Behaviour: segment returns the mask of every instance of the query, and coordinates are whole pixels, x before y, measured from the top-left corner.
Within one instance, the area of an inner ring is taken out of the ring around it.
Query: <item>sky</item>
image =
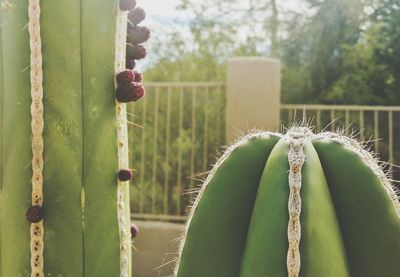
[[[150,18],[157,17],[155,18],[162,17],[175,17],[179,16],[181,12],[178,12],[175,7],[179,4],[180,0],[137,0],[138,5],[145,9]],[[296,10],[300,8],[299,1],[295,0],[286,0],[279,3],[287,8],[291,8]]]
[[[183,23],[179,19],[183,19],[185,15],[180,11],[176,11],[176,6],[179,4],[180,0],[137,0],[137,6],[141,7],[145,10],[146,14],[146,19],[141,25],[147,26],[151,31],[151,36],[149,42],[146,43],[148,49],[151,53],[151,44],[152,46],[151,37],[159,36],[170,31],[172,29],[177,27],[181,28]],[[150,53],[147,58],[137,64],[139,70],[142,70],[151,65],[155,62]]]
[[[143,7],[146,12],[146,20],[141,25],[147,26],[151,31],[151,37],[155,37],[162,38],[163,35],[179,28],[181,35],[191,37],[187,26],[190,19],[190,15],[182,11],[178,11],[176,7],[182,0],[137,0],[137,6]],[[301,7],[298,0],[285,0],[279,3],[286,8],[292,9],[297,11],[304,10],[304,7]],[[150,54],[147,58],[138,64],[139,69],[144,69],[157,61],[152,59]],[[153,45],[150,37],[150,41],[147,44],[150,53]]]
[[[179,2],[179,0],[138,0],[137,2],[139,6],[143,7],[146,11],[148,15],[152,17],[157,16],[175,16],[179,13],[175,10],[175,8]]]

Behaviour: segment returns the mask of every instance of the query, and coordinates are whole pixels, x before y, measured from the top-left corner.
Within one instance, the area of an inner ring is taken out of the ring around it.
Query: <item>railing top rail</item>
[[[389,111],[400,112],[400,106],[369,106],[347,105],[316,105],[312,104],[308,105],[300,104],[281,104],[280,107],[287,110],[291,109],[295,109],[299,111],[302,111],[303,109],[308,110],[326,110],[347,111]]]
[[[148,82],[143,84],[146,87],[213,87],[224,86],[227,84],[224,82]]]
[[[161,214],[152,214],[146,213],[148,214],[135,213],[131,213],[131,219],[136,220],[156,220],[167,221],[184,222],[187,220],[187,216],[181,215]]]

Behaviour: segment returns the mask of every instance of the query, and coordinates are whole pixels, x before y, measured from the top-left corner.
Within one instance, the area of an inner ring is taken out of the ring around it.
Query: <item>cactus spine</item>
[[[118,170],[128,171],[126,104],[115,101],[114,73],[125,69],[125,56],[127,21],[127,11],[120,10],[118,1],[102,1],[62,0],[58,1],[20,0],[6,0],[0,4],[0,103],[1,107],[0,164],[0,276],[32,276],[36,277],[49,276],[131,276],[131,247],[129,197],[129,179],[119,180]],[[135,5],[135,0],[125,0],[130,6]]]
[[[174,274],[179,277],[216,276],[220,277],[229,276],[372,276],[397,277],[400,269],[397,259],[400,255],[400,204],[390,183],[372,155],[353,139],[332,133],[313,134],[307,127],[293,127],[285,135],[263,132],[250,134],[229,148],[210,173],[196,199],[182,240],[179,258]]]

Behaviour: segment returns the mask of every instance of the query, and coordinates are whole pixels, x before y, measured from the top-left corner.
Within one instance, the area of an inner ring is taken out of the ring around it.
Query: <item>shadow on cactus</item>
[[[326,132],[315,134],[307,127],[294,126],[284,134],[265,132],[254,132],[244,137],[229,148],[213,168],[195,201],[181,245],[179,257],[175,272],[178,277],[195,277],[199,276],[217,277],[306,276],[311,277],[332,276],[395,277],[400,275],[400,204],[390,182],[374,157],[355,140],[336,133]]]

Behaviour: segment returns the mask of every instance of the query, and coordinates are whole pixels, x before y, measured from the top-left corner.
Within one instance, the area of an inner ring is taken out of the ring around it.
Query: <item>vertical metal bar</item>
[[[164,204],[163,206],[164,210],[164,214],[168,214],[169,210],[169,173],[170,169],[169,166],[170,144],[170,132],[171,110],[171,87],[168,87],[167,96],[167,107],[166,128],[166,134],[165,155],[165,168],[164,189]]]
[[[222,109],[223,113],[222,111],[220,115],[221,117],[222,127],[222,136],[221,136],[219,145],[222,145],[226,143],[226,112],[227,94],[227,87],[225,83],[222,87],[223,87],[223,91],[222,89],[220,96],[221,101],[220,99]]]
[[[143,213],[144,199],[144,188],[145,190],[144,184],[145,168],[145,164],[146,156],[145,158],[146,152],[146,124],[147,116],[146,112],[147,102],[147,97],[144,97],[143,101],[142,102],[143,106],[142,109],[142,124],[143,130],[142,128],[141,145],[141,155],[140,176],[140,180],[139,189],[140,193],[139,200],[139,213]]]
[[[335,111],[332,109],[330,112],[330,120],[331,126],[330,124],[331,131],[334,131],[335,127],[335,121],[334,123],[335,115]]]
[[[217,116],[218,122],[217,121],[218,134],[217,147],[226,143],[226,108],[225,110],[226,104],[226,84],[221,84],[219,87],[220,89],[217,96],[218,98],[218,103],[217,110],[221,109],[224,111],[220,113],[217,113],[218,117]]]
[[[183,132],[183,87],[180,88],[179,110],[179,123],[178,154],[178,158],[177,179],[177,195],[176,199],[177,203],[176,202],[177,206],[176,214],[179,215],[181,214],[181,204],[182,184],[182,154],[181,143]]]
[[[136,139],[138,140],[137,145],[139,145],[139,136],[134,137],[136,133],[138,128],[129,124],[128,125],[128,164],[130,168],[137,168],[135,163],[139,163],[139,160],[136,160],[136,148],[135,143]],[[130,117],[129,119],[129,114],[127,114],[127,119],[135,123],[135,111],[138,110],[136,104],[131,103],[126,105],[128,110],[126,111],[130,113]],[[137,206],[140,203],[133,203],[133,205],[131,205],[131,210],[136,210]],[[139,195],[143,192],[139,191]],[[130,192],[132,191],[130,188]]]
[[[203,171],[205,171],[207,170],[208,158],[208,100],[209,88],[207,85],[205,93],[204,108],[204,117],[205,115],[204,124],[204,135],[203,154]]]
[[[157,175],[156,176],[157,170],[157,154],[158,148],[157,150],[158,124],[158,119],[159,97],[159,87],[157,87],[155,93],[155,100],[154,115],[153,136],[153,150],[152,171],[152,192],[151,203],[152,207],[151,210],[154,215],[156,212],[156,208],[157,190],[156,186],[157,178],[156,179]]]
[[[350,113],[348,109],[346,109],[345,112],[345,124],[344,128],[345,130],[345,134],[348,135],[349,129]]]
[[[216,141],[217,145],[222,144],[224,143],[221,138],[221,116],[223,116],[222,113],[219,113],[217,112],[215,113],[217,117],[216,120],[216,133],[217,139]],[[223,107],[224,104],[222,99],[223,99],[221,95],[224,93],[222,86],[221,84],[219,87],[219,91],[217,91],[217,98],[218,100],[216,108],[217,107]],[[225,132],[225,128],[224,127],[223,132]]]
[[[364,134],[364,130],[365,126],[364,121],[364,111],[362,110],[361,109],[359,113],[360,129],[360,138],[363,142],[365,137]]]
[[[133,149],[134,142],[135,128],[130,124],[127,125],[128,139],[128,163],[130,168],[134,168],[135,166],[135,161],[133,151],[130,150]],[[134,122],[134,117],[133,119],[134,111],[134,107],[135,105],[131,103],[128,103],[126,106],[127,118],[128,122]]]
[[[189,185],[191,190],[194,186],[195,162],[196,139],[196,89],[194,86],[192,89],[192,116],[191,141],[191,146],[190,167],[190,183]]]
[[[131,126],[128,125],[128,141],[129,145],[133,145],[134,141],[134,139],[135,129]],[[135,105],[133,104],[126,104],[127,112],[128,112],[132,115],[134,115],[135,111]],[[132,153],[131,153],[128,148],[129,156],[129,162],[130,166],[134,166],[132,159]],[[134,122],[134,118],[128,116],[128,120]]]
[[[375,153],[378,153],[379,151],[379,111],[375,110],[374,113],[374,149]]]
[[[288,120],[287,125],[290,125],[295,122],[295,118],[293,118],[293,111],[294,110],[290,109],[288,111]]]
[[[317,122],[317,131],[320,132],[321,130],[321,111],[319,108],[317,111],[317,120],[316,118]]]
[[[393,143],[393,112],[390,110],[389,109],[388,116],[388,122],[389,140],[389,162],[392,163],[394,162]]]

